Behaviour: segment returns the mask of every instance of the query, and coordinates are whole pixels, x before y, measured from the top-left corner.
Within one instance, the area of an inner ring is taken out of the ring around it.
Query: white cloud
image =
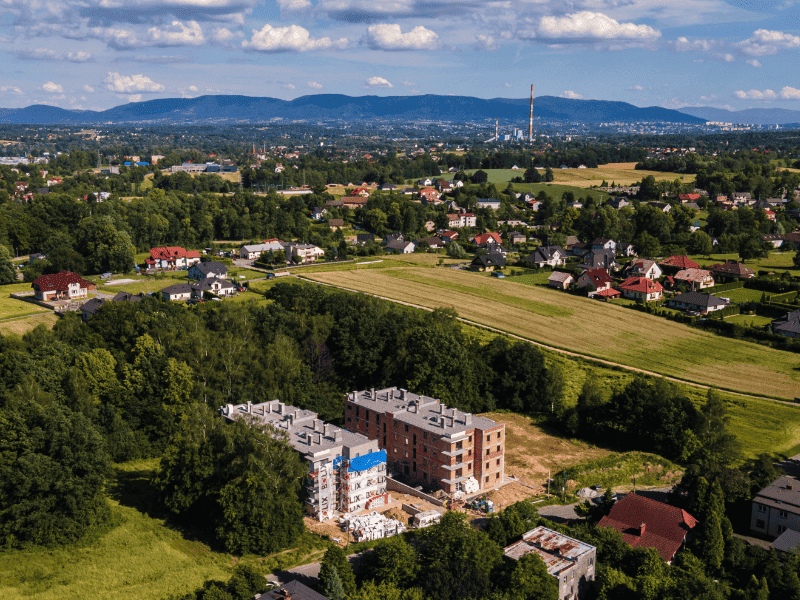
[[[685,37],[679,37],[678,39],[669,43],[675,52],[702,51],[708,51],[721,44],[718,41],[714,40],[697,39],[692,41]]]
[[[243,36],[243,33],[239,32],[233,32],[229,29],[225,27],[216,28],[212,31],[211,38],[215,41],[222,43],[228,42],[232,40]]]
[[[140,102],[142,99],[142,94],[137,94],[133,95],[129,95],[128,97],[128,101],[131,102]]]
[[[749,65],[755,67],[762,67],[762,65],[759,60],[755,59],[749,59],[745,62]]]
[[[278,0],[278,4],[282,12],[283,11],[299,11],[312,7],[312,3],[308,0]]]
[[[148,77],[142,74],[138,74],[130,76],[124,76],[116,72],[109,72],[104,80],[107,90],[118,93],[151,92],[161,92],[165,90],[164,86],[155,82]]]
[[[489,51],[494,51],[499,49],[499,45],[495,41],[495,39],[491,36],[479,34],[476,37],[476,41],[473,46],[476,50]]]
[[[392,88],[393,86],[388,80],[382,77],[374,76],[369,78],[364,82],[363,87],[372,89],[373,88]]]
[[[731,54],[730,53],[720,54],[720,58],[726,62],[733,62],[735,61],[735,57]]]
[[[23,59],[34,60],[47,60],[80,63],[93,62],[94,58],[92,54],[84,51],[70,52],[58,52],[54,50],[45,48],[39,48],[35,49],[22,49],[15,51],[16,56]]]
[[[800,48],[800,37],[783,32],[761,29],[754,32],[753,36],[734,45],[740,53],[748,56],[757,57],[777,54],[780,50],[789,49]]]
[[[506,83],[503,85],[507,88],[511,88],[512,86],[513,85],[509,83]]]
[[[198,88],[196,86],[192,85],[188,87],[188,91],[194,92],[198,92]]]
[[[1,87],[0,88],[0,92],[4,93],[8,93],[18,95],[22,95],[23,93],[21,89],[19,87],[15,86],[3,86]]]
[[[793,88],[786,85],[780,92],[780,98],[788,100],[800,100],[800,89]]]
[[[401,82],[401,85],[408,87],[416,87],[417,85],[417,83],[409,80],[405,80]]]
[[[42,85],[42,89],[47,92],[52,94],[55,93],[63,93],[63,86],[59,84],[56,84],[52,82],[48,82]]]
[[[285,27],[275,27],[267,24],[259,31],[253,29],[253,35],[250,41],[242,41],[243,49],[265,52],[283,52],[292,51],[299,52],[334,49],[345,49],[348,45],[348,41],[345,37],[334,41],[327,37],[315,39],[310,36],[309,31],[302,27],[295,25]]]
[[[295,89],[295,85],[294,85],[290,83],[285,83],[280,86],[286,89],[291,90]]]
[[[629,88],[628,88],[629,90],[640,91],[644,90],[643,86],[639,85],[636,85]]]
[[[368,28],[365,40],[368,46],[373,49],[384,50],[431,50],[438,48],[438,34],[422,26],[418,26],[403,35],[399,24],[375,24]]]
[[[564,92],[561,96],[562,98],[575,99],[581,99],[584,97],[580,94],[578,94],[573,91],[569,90]]]
[[[547,40],[576,41],[613,41],[617,42],[621,40],[638,41],[651,41],[661,37],[661,32],[646,25],[637,25],[633,23],[620,23],[605,14],[587,11],[581,12],[560,17],[548,16],[542,18],[535,30],[535,37]]]
[[[323,89],[323,85],[315,81],[309,81],[307,85],[311,88],[316,89]]]
[[[771,100],[777,97],[774,91],[770,89],[767,89],[763,91],[755,90],[750,90],[746,92],[741,90],[734,92],[735,96],[740,99],[763,100]]]
[[[197,21],[189,21],[186,26],[180,21],[175,20],[168,26],[163,28],[153,27],[147,30],[149,45],[164,46],[200,45],[206,42],[202,29]]]
[[[95,91],[93,87],[87,84],[82,87],[82,88],[85,92],[89,93],[93,93]]]

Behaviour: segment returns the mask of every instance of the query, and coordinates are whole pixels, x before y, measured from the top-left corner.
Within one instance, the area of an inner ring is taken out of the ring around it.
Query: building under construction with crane
[[[308,475],[306,483],[308,513],[323,522],[340,514],[348,514],[383,506],[388,500],[386,477],[386,452],[380,449],[378,442],[363,435],[345,430],[319,420],[314,412],[296,408],[275,400],[258,404],[225,405],[219,411],[226,420],[246,419],[258,424],[271,427],[277,435],[285,434],[290,445],[301,454],[308,465]]]

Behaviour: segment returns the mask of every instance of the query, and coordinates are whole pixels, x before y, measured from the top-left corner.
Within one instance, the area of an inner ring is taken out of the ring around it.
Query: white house
[[[187,283],[179,283],[160,290],[161,297],[165,300],[174,301],[190,300],[192,293],[192,287]]]

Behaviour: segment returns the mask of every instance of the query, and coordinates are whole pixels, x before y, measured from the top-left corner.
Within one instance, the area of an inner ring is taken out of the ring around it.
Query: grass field
[[[544,271],[543,272],[520,275],[516,275],[507,279],[510,281],[530,285],[547,285],[548,279],[552,272]]]
[[[772,322],[773,318],[755,315],[750,315],[740,314],[724,318],[726,322],[742,325],[756,327],[762,327]]]
[[[59,600],[63,598],[84,598],[118,600],[161,599],[174,594],[183,594],[198,588],[208,579],[228,580],[236,563],[243,562],[266,570],[289,567],[321,557],[321,541],[305,537],[297,550],[270,557],[247,556],[236,557],[211,548],[192,532],[184,532],[169,526],[161,517],[148,483],[158,460],[145,460],[117,465],[115,477],[109,484],[110,504],[118,524],[107,531],[72,547],[0,552],[0,597],[6,600]]]
[[[800,269],[794,268],[793,263],[794,252],[789,251],[785,252],[771,252],[767,258],[749,260],[744,263],[747,267],[753,270],[757,273],[760,270],[770,270],[781,273],[787,271],[796,276],[800,276]],[[720,263],[726,260],[740,260],[738,254],[713,254],[708,257],[696,255],[689,258],[698,263],[702,268],[711,265]]]
[[[733,304],[738,304],[752,302],[759,302],[764,292],[758,290],[743,288],[738,288],[740,289],[728,290],[714,294],[720,297],[729,298]]]
[[[800,385],[800,370],[794,355],[755,344],[717,336],[640,312],[561,293],[554,290],[484,277],[458,270],[408,268],[309,274],[310,279],[376,294],[426,307],[456,307],[461,317],[555,347],[690,381],[745,393],[782,398],[794,398]]]
[[[5,320],[0,322],[0,335],[8,335],[12,334],[23,335],[28,332],[31,331],[39,325],[44,325],[46,328],[51,329],[59,317],[51,311],[44,311],[46,312],[25,317]]]
[[[49,309],[21,300],[15,299],[10,297],[11,293],[32,292],[31,283],[15,283],[0,286],[0,321],[6,319],[46,313],[50,312]]]

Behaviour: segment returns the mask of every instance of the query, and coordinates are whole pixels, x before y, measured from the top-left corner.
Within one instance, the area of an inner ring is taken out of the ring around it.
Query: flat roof
[[[755,502],[781,509],[790,506],[796,508],[791,512],[800,512],[796,509],[800,508],[800,480],[790,476],[782,476],[774,481],[768,486],[759,492],[754,499]]]
[[[541,557],[545,564],[549,574],[557,577],[564,571],[574,566],[581,555],[595,551],[594,547],[579,540],[564,535],[544,527],[540,526],[523,534],[523,539],[505,548],[504,555],[517,561],[528,553],[535,553]]]
[[[288,435],[288,443],[309,460],[319,460],[329,454],[331,460],[336,457],[355,458],[379,450],[378,442],[358,433],[348,431],[322,421],[315,412],[296,408],[275,400],[258,404],[251,403],[235,405],[228,404],[220,409],[222,415],[229,420],[249,418],[262,425],[270,426]]]
[[[478,417],[453,408],[448,408],[437,399],[422,395],[418,395],[396,387],[379,390],[371,390],[355,391],[347,395],[350,401],[379,413],[392,414],[393,418],[436,434],[449,437],[456,437],[473,429],[489,429],[504,425],[484,417]]]

